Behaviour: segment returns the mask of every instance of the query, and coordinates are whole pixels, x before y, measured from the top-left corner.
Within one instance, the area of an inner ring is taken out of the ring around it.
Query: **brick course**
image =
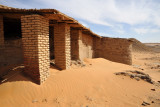
[[[26,68],[25,69],[25,73],[28,75],[38,83],[40,84],[44,82],[47,78],[49,75],[49,69],[50,65],[49,56],[49,21],[45,18],[43,16],[37,15],[26,15],[21,17],[22,33],[22,38],[24,57],[24,64]]]

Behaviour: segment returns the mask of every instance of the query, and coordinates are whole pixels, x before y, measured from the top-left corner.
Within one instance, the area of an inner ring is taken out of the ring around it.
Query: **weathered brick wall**
[[[99,39],[101,38],[95,38],[94,41],[94,51],[95,57],[100,57],[105,58],[112,61],[117,62],[118,62],[131,65],[132,63],[132,53],[131,55],[132,46],[130,41],[126,39],[116,38],[112,38],[102,37],[104,38]]]
[[[83,61],[85,57],[86,58],[93,58],[93,37],[91,35],[83,33],[82,30],[76,29],[71,29],[71,52],[72,60],[79,60]]]
[[[23,45],[24,57],[25,73],[28,75],[38,83],[40,84],[44,82],[47,78],[49,75],[49,68],[50,64],[49,57],[49,21],[43,17],[39,15],[26,15],[21,17],[22,33],[22,41]]]
[[[13,40],[5,40],[3,47],[0,48],[0,66],[15,65],[24,63],[23,62],[23,54],[22,50],[21,39],[15,39]]]
[[[0,45],[1,47],[4,43],[4,34],[3,21],[3,17],[4,16],[0,15]]]
[[[100,54],[103,53],[101,51],[103,50],[101,49],[102,45],[101,38],[95,37],[93,37],[93,51],[94,49],[93,56],[95,58],[97,58],[101,56]]]
[[[80,59],[79,56],[79,44],[80,38],[82,35],[82,34],[81,30],[75,29],[71,29],[71,59],[74,60],[79,60]]]
[[[54,41],[55,57],[55,62],[56,66],[60,68],[61,69],[68,69],[70,67],[71,63],[71,51],[70,53],[71,49],[70,30],[70,26],[66,23],[58,23],[54,25]]]
[[[79,47],[79,54],[80,60],[83,60],[85,58],[93,58],[93,37],[91,35],[82,33],[82,36],[80,36]]]

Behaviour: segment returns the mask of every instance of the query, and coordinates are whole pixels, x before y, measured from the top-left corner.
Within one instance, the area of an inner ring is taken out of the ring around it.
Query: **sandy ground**
[[[133,67],[136,68],[140,69],[141,71],[145,72],[151,76],[155,81],[159,81],[160,79],[160,53],[145,53],[147,52],[141,53],[136,53],[138,52],[134,53],[133,54]]]
[[[112,62],[101,58],[93,59],[86,59],[85,61],[86,67],[80,67],[72,66],[72,68],[68,70],[59,71],[53,68],[50,69],[50,76],[44,84],[38,85],[32,82],[27,78],[20,75],[13,77],[7,82],[0,85],[0,107],[142,107],[143,101],[150,103],[149,107],[160,107],[160,88],[152,84],[146,82],[142,80],[138,81],[129,77],[125,76],[115,75],[114,72],[122,72],[128,70],[138,70],[147,73],[152,77],[154,81],[160,81],[160,68],[157,67],[160,61],[160,53],[154,53],[133,52],[133,65],[131,66],[123,64]],[[155,91],[150,90],[155,88]]]

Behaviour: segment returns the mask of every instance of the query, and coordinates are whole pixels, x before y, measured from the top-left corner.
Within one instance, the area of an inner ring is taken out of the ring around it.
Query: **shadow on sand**
[[[15,66],[11,66],[1,67],[3,68],[0,67],[1,68],[0,77],[0,85],[8,82],[25,81],[29,81],[36,84],[40,84],[38,83],[31,78],[27,75],[24,73],[25,67],[22,65],[13,65]],[[50,64],[50,67],[51,69],[60,70],[59,68],[52,64]]]

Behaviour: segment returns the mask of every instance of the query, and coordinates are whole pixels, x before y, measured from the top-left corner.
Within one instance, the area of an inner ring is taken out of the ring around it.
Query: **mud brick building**
[[[109,60],[126,64],[132,64],[132,57],[131,53],[132,43],[129,39],[112,38],[104,37],[97,35],[74,19],[54,9],[21,9],[4,6],[0,4],[0,67],[19,64],[24,64],[25,68],[24,72],[37,82],[40,84],[46,80],[49,75],[50,59],[55,59],[55,64],[58,68],[63,69],[68,69],[71,64],[71,60],[79,60],[83,61],[84,58],[100,58],[98,57],[109,59]]]

